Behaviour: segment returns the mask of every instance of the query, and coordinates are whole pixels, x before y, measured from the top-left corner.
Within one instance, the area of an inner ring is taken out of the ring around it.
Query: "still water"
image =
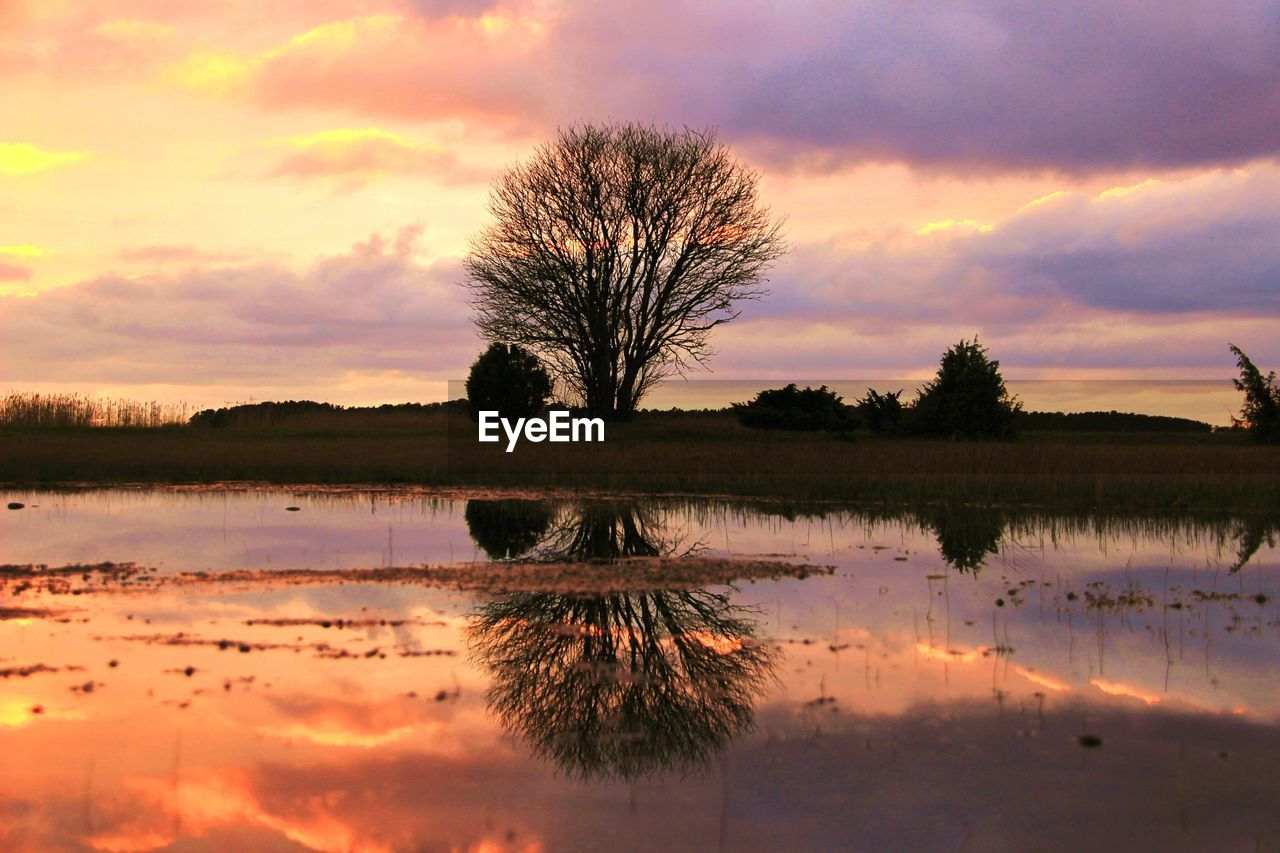
[[[1276,849],[1280,842],[1280,594],[1274,519],[1015,516],[987,509],[902,513],[763,504],[371,491],[113,490],[6,493],[0,528],[0,848],[7,850],[457,850],[1234,849]]]

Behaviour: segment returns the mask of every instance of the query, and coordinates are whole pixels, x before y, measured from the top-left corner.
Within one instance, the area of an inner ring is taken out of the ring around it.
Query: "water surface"
[[[1053,518],[979,509],[902,513],[763,504],[432,496],[418,491],[114,490],[6,493],[0,534],[0,845],[9,850],[97,849],[414,850],[1051,848],[1270,849],[1280,843],[1275,766],[1280,756],[1280,627],[1274,521],[1230,518]]]

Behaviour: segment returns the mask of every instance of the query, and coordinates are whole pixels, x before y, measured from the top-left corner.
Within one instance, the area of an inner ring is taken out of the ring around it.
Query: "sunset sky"
[[[763,200],[786,219],[793,250],[773,272],[772,295],[716,334],[715,378],[922,376],[953,341],[979,332],[1011,377],[1224,379],[1235,373],[1228,340],[1269,368],[1280,360],[1280,4],[1273,2],[806,2],[644,2],[309,0],[259,2],[0,0],[0,390],[60,390],[206,404],[291,397],[360,402],[439,399],[480,350],[459,283],[468,238],[485,224],[489,180],[567,123],[606,119],[713,128],[760,175]]]

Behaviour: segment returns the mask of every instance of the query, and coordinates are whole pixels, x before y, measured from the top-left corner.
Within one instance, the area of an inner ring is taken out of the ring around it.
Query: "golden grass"
[[[13,392],[0,398],[0,426],[39,427],[106,427],[151,428],[185,423],[190,415],[189,407],[184,404],[163,404],[155,401],[143,402],[121,399],[101,399],[78,394],[46,394]]]

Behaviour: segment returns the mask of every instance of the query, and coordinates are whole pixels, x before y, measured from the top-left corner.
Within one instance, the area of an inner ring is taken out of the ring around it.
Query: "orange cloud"
[[[215,770],[185,779],[176,791],[169,782],[150,779],[133,780],[129,787],[151,800],[167,815],[181,815],[185,835],[206,835],[219,826],[241,822],[259,825],[309,849],[320,851],[358,851],[377,853],[393,849],[389,844],[362,838],[358,830],[340,818],[328,813],[320,803],[308,803],[300,814],[284,815],[271,811],[261,803],[248,774],[232,770]],[[159,820],[139,818],[125,825],[100,832],[86,840],[95,850],[114,851],[156,849],[172,843],[179,837],[172,830],[161,826]]]
[[[1089,683],[1103,692],[1111,695],[1137,699],[1148,705],[1159,704],[1161,697],[1145,691],[1137,687],[1119,682],[1110,681],[1098,678],[1092,678]]]
[[[438,729],[443,725],[436,717],[442,712],[439,706],[403,698],[391,699],[360,697],[350,699],[291,696],[271,700],[284,721],[259,728],[262,733],[287,739],[298,739],[327,746],[372,748],[396,741],[416,732]]]
[[[485,173],[461,167],[454,155],[431,143],[418,143],[391,131],[371,127],[362,129],[336,129],[283,140],[292,149],[275,166],[272,174],[301,178],[340,176],[366,178],[395,173],[408,174],[428,173],[453,181],[465,183],[474,180],[483,180]]]
[[[306,31],[273,48],[253,54],[219,51],[201,51],[170,67],[167,78],[179,86],[218,95],[246,98],[267,107],[315,107],[347,109],[361,114],[413,118],[502,117],[512,121],[536,111],[545,89],[531,72],[529,58],[545,45],[546,26],[531,19],[488,14],[475,17],[451,15],[431,20],[393,15],[376,15],[328,23]]]

